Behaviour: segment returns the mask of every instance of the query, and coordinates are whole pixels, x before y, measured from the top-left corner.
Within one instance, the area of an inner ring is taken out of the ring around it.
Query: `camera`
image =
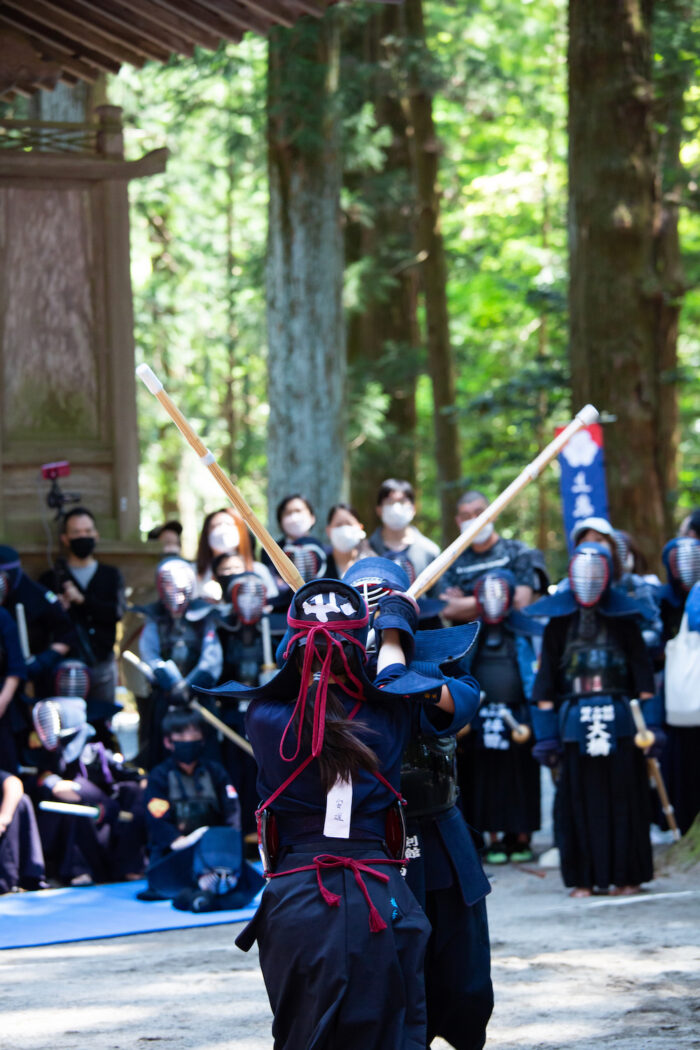
[[[46,501],[49,508],[56,511],[55,520],[59,520],[63,513],[64,507],[68,504],[81,502],[81,493],[64,493],[58,483],[58,477],[68,477],[71,472],[70,463],[66,461],[56,461],[41,465],[42,478],[51,482],[51,486],[46,496]]]

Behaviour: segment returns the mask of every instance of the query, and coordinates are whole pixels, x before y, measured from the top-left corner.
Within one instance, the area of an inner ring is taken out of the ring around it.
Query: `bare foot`
[[[583,887],[576,887],[570,891],[569,896],[572,898],[583,898],[590,897],[592,893],[591,889]]]
[[[637,885],[635,886],[628,885],[624,886],[611,888],[610,895],[617,896],[630,896],[638,894],[642,892],[641,887]]]

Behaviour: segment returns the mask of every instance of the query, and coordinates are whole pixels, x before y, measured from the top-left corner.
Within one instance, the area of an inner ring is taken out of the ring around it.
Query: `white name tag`
[[[352,806],[352,782],[338,779],[327,795],[327,802],[323,836],[337,838],[349,838]]]

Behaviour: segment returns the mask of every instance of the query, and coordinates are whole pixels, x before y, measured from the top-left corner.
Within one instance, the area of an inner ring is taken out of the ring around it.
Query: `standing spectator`
[[[412,581],[439,555],[439,547],[412,524],[416,514],[415,493],[409,481],[391,478],[383,482],[378,492],[376,504],[376,512],[382,523],[370,536],[369,542],[373,550],[379,555],[400,563]]]
[[[325,548],[311,532],[316,523],[315,512],[310,502],[301,494],[296,493],[285,496],[276,507],[276,518],[282,532],[277,542],[294,563],[305,582],[315,578],[324,577],[327,573],[327,558]],[[279,594],[272,600],[273,614],[271,620],[272,630],[277,638],[286,630],[286,613],[291,601],[293,591],[281,577],[266,551],[263,551],[261,558],[264,565],[270,568]]]
[[[183,528],[181,523],[176,520],[169,520],[164,523],[151,529],[146,537],[150,541],[157,541],[160,543],[163,556],[170,555],[181,556],[181,540]]]
[[[211,602],[219,602],[222,596],[221,589],[215,578],[213,564],[216,558],[222,554],[235,555],[238,559],[238,572],[253,571],[254,565],[250,535],[242,518],[233,508],[227,507],[211,512],[205,517],[199,539],[196,560],[197,588],[196,595]]]
[[[102,734],[100,724],[112,717],[119,708],[114,702],[118,676],[114,650],[117,624],[124,614],[126,605],[124,581],[121,572],[115,567],[99,562],[94,555],[99,536],[93,512],[84,507],[76,507],[65,514],[60,539],[67,554],[57,560],[53,568],[41,576],[40,583],[56,593],[74,626],[77,638],[72,653],[89,667],[90,687],[87,698],[87,718]]]
[[[328,512],[326,530],[330,545],[327,570],[328,577],[341,579],[348,568],[360,559],[373,553],[366,539],[366,533],[355,510],[350,504],[340,502],[332,506]]]
[[[488,523],[479,532],[468,549],[462,553],[444,575],[444,589],[441,597],[447,603],[443,611],[443,616],[456,623],[464,623],[475,619],[479,616],[478,603],[474,593],[477,581],[488,572],[508,570],[516,580],[512,606],[518,610],[528,605],[532,600],[535,581],[529,549],[522,541],[509,539],[500,536],[492,523]],[[458,500],[456,522],[462,532],[488,507],[486,496],[477,491],[469,491]]]

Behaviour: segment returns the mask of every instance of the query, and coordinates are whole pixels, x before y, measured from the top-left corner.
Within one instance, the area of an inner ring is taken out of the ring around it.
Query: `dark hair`
[[[199,713],[186,707],[175,707],[168,710],[163,719],[162,724],[162,732],[164,736],[168,737],[173,733],[179,733],[191,728],[198,730],[204,735],[207,727],[205,721]]]
[[[286,496],[278,503],[276,510],[276,518],[279,526],[282,527],[282,518],[286,505],[294,499],[299,499],[304,503],[311,515],[315,517],[315,512],[312,505],[307,498],[300,493],[293,493]]]
[[[232,507],[224,507],[211,512],[205,517],[199,539],[196,560],[196,571],[199,577],[203,576],[212,563],[212,551],[208,541],[209,526],[213,518],[219,514],[225,513],[232,519],[236,526],[239,534],[239,552],[244,562],[246,571],[252,571],[253,561],[250,537],[247,527],[242,517]]]
[[[360,519],[356,509],[350,504],[343,502],[338,502],[332,506],[328,512],[326,525],[329,525],[335,513],[340,510],[343,510],[351,514],[360,522]]]
[[[397,492],[407,497],[411,502],[415,504],[415,495],[413,487],[409,481],[393,478],[389,478],[382,482],[377,495],[376,504],[378,506],[390,495]]]
[[[224,560],[230,557],[234,557],[238,556],[230,552],[222,552],[215,557],[211,564],[211,568],[213,576],[216,577],[218,573],[218,568]]]
[[[478,499],[483,500],[488,505],[488,499],[483,492],[476,490],[470,490],[462,495],[457,502],[457,508],[463,505],[474,502]]]
[[[62,532],[65,532],[69,520],[74,517],[81,516],[85,516],[89,517],[94,525],[96,525],[96,520],[92,512],[88,509],[82,506],[78,506],[69,510],[62,515],[62,522],[61,526]]]
[[[622,537],[633,557],[633,566],[632,571],[637,574],[643,574],[647,572],[647,562],[645,557],[638,544],[631,534],[624,530],[616,530]],[[621,566],[621,574],[625,571],[624,566]],[[619,559],[619,551],[616,550]]]
[[[365,724],[357,720],[350,721],[341,702],[330,684],[327,693],[323,745],[317,760],[322,789],[327,794],[338,779],[349,780],[362,769],[372,772],[378,770],[379,762],[376,753],[356,735],[357,730],[371,731]],[[313,679],[307,691],[304,720],[301,730],[301,747],[310,753],[313,733],[313,721],[318,682]],[[334,646],[331,664],[331,674],[338,675],[345,671],[340,654]],[[352,669],[357,658],[353,645],[349,646],[345,656]],[[300,646],[295,653],[299,667],[303,661],[304,651]],[[324,638],[316,643],[319,653],[324,654],[326,643]],[[312,670],[320,670],[321,662],[315,657]]]

